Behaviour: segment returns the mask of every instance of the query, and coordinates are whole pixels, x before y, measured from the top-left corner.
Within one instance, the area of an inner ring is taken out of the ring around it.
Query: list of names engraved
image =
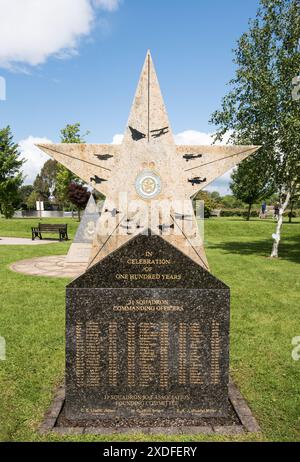
[[[178,356],[179,360],[178,375],[178,382],[181,386],[186,384],[187,376],[187,350],[186,352],[187,344],[187,324],[183,322],[182,321],[179,325],[179,349]]]
[[[158,337],[158,324],[149,322],[142,322],[139,326],[139,356],[140,382],[140,386],[145,387],[149,386],[151,382],[155,380],[157,372],[157,356],[156,349]]]
[[[201,367],[201,334],[200,327],[199,323],[190,323],[189,329],[190,337],[190,383],[193,385],[199,385],[203,383],[203,379],[200,373]]]
[[[109,323],[109,335],[108,339],[109,343],[109,350],[108,354],[109,358],[109,383],[112,387],[117,385],[117,363],[118,359],[117,344],[117,322],[114,321]]]
[[[212,320],[205,335],[205,324],[201,326],[200,322],[169,321],[153,322],[122,320],[118,321],[102,322],[97,321],[77,322],[75,329],[76,349],[75,360],[76,382],[78,387],[118,386],[122,371],[122,377],[128,387],[151,387],[156,384],[162,391],[166,391],[172,384],[199,386],[205,383],[207,365],[209,382],[216,385],[220,383],[220,357],[221,353],[220,340],[220,326],[217,321]],[[174,360],[177,365],[174,376],[171,372],[171,364]],[[210,348],[207,355],[203,346],[210,342]]]
[[[84,375],[85,353],[85,345],[84,338],[83,323],[79,321],[76,325],[75,329],[76,349],[75,365],[76,373],[76,382],[78,387],[84,386]]]
[[[135,334],[136,330],[134,322],[128,322],[127,341],[127,374],[128,386],[133,387],[135,384],[135,371],[136,353],[136,349]]]
[[[220,377],[220,348],[219,327],[219,323],[215,321],[212,322],[211,341],[211,382],[215,385],[219,383]]]
[[[168,388],[169,370],[169,325],[166,321],[160,324],[160,388]]]

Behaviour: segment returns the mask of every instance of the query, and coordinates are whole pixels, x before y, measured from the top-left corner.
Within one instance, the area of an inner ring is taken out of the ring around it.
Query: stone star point
[[[191,200],[198,192],[227,171],[258,150],[260,146],[222,146],[176,145],[174,139],[150,52],[148,50],[130,113],[122,144],[118,145],[104,144],[38,144],[39,148],[59,162],[106,197],[102,213],[97,226],[97,233],[93,245],[90,266],[95,264],[138,234],[150,230],[154,233],[158,233],[166,240],[208,270],[208,264],[201,235],[200,235]],[[159,201],[162,206],[154,225],[150,219],[152,205]],[[140,211],[135,213],[133,206],[139,201],[142,206]],[[126,196],[126,200],[120,200],[120,195]],[[172,206],[166,207],[167,202]]]

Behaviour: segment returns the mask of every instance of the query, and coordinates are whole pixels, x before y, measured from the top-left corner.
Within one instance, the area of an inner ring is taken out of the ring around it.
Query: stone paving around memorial
[[[23,260],[18,261],[10,265],[10,269],[16,272],[28,275],[36,276],[59,277],[70,278],[74,278],[84,272],[86,268],[86,264],[65,264],[66,255],[55,255],[53,256],[47,256],[34,258]]]
[[[27,238],[6,237],[0,237],[0,245],[37,245],[50,244],[57,243],[60,241],[56,240],[48,239],[38,240],[34,240]]]

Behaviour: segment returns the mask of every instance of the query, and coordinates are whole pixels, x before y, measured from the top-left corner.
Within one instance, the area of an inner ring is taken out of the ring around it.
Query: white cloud
[[[113,144],[121,144],[123,140],[124,136],[123,134],[115,134],[113,137],[112,145]]]
[[[102,8],[108,11],[113,11],[117,10],[121,2],[121,0],[93,0],[94,5]]]
[[[23,166],[23,172],[26,177],[24,183],[27,184],[32,184],[44,164],[50,157],[48,156],[35,146],[35,144],[44,143],[52,143],[52,141],[44,137],[44,138],[30,136],[27,138],[22,140],[18,143],[20,152],[22,158],[26,160]]]
[[[96,7],[110,11],[117,9],[120,3],[116,0],[23,0],[0,0],[0,67],[19,70],[27,66],[35,66],[43,63],[51,56],[65,58],[77,54],[77,49],[81,38],[89,35],[95,22]]]
[[[201,132],[193,130],[186,130],[174,136],[176,144],[180,144],[209,145],[213,144],[214,133],[209,133]],[[222,142],[216,142],[217,145],[221,144],[225,144],[227,143],[230,136],[230,134],[229,133],[224,136]]]

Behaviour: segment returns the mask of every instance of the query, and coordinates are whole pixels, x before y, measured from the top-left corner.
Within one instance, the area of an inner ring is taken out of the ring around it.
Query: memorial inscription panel
[[[115,419],[119,417],[155,416],[165,418],[188,418],[225,416],[228,411],[229,319],[229,291],[228,287],[160,237],[139,235],[122,247],[91,268],[67,287],[67,356],[66,379],[66,416],[70,419]]]

